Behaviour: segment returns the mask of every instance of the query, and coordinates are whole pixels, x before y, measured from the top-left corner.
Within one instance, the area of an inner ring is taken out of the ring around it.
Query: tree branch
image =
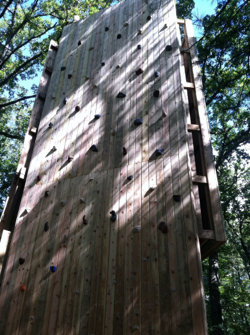
[[[14,0],[9,0],[4,7],[1,13],[0,12],[0,17],[1,19],[4,15],[6,11],[12,2]]]
[[[12,135],[8,133],[0,131],[0,135],[4,136],[8,138],[20,140],[23,140],[24,138],[23,136],[19,135]]]
[[[6,107],[17,103],[24,100],[34,98],[36,97],[36,95],[33,95],[29,96],[25,96],[16,100],[14,100],[10,102],[2,104],[0,104],[0,108]]]

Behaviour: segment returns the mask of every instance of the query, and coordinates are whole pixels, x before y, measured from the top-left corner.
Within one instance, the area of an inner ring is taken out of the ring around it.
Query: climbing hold
[[[163,109],[162,111],[162,116],[165,117],[167,116],[167,114]]]
[[[162,233],[166,234],[168,230],[167,226],[165,222],[160,222],[158,226],[158,228],[161,232],[162,230]]]
[[[27,207],[23,212],[21,216],[27,215],[30,211],[29,207],[28,209]]]
[[[84,76],[87,80],[91,78],[90,77],[86,75],[84,75]]]
[[[24,258],[19,258],[19,263],[20,265],[24,264],[25,260]]]
[[[75,293],[78,294],[79,294],[79,290],[76,290]]]
[[[72,161],[74,157],[72,156],[68,156],[68,162],[71,162]]]
[[[140,28],[138,31],[138,35],[141,35],[143,32]]]
[[[81,45],[81,41],[79,39],[78,44],[79,47]]]
[[[90,181],[94,180],[93,176],[91,175],[90,174],[89,179]]]
[[[151,20],[152,16],[151,18],[150,14],[147,18],[148,21]]]
[[[142,49],[142,47],[143,46],[139,45],[138,44],[137,49],[141,50],[139,49]]]
[[[85,202],[84,198],[80,198],[80,203],[85,203]]]
[[[160,72],[156,71],[155,74],[155,76],[156,78],[160,76]]]
[[[68,77],[69,79],[72,78],[72,74],[68,74]]]
[[[134,125],[137,126],[143,124],[143,119],[141,118],[139,118],[134,121]]]
[[[45,197],[48,197],[49,195],[49,191],[47,189],[45,192]]]
[[[125,98],[126,96],[127,95],[121,92],[119,92],[117,96],[117,98]]]
[[[105,62],[102,62],[101,65],[104,66],[105,66]]]
[[[117,68],[121,68],[121,64],[117,64],[116,68],[119,69]]]
[[[139,233],[141,229],[141,226],[135,226],[133,229],[134,234],[135,233]]]
[[[57,150],[55,146],[53,146],[52,149],[52,151],[56,151]]]
[[[125,27],[126,27],[130,24],[127,22],[126,22],[122,25]]]
[[[64,105],[66,105],[68,99],[66,98],[65,97],[63,101]]]
[[[181,196],[179,195],[173,195],[173,198],[175,202],[180,202],[181,200]]]
[[[42,177],[43,176],[39,175],[38,174],[37,179],[38,182],[41,181]]]
[[[172,50],[172,46],[171,45],[167,45],[165,49],[167,51],[171,51]]]
[[[67,235],[64,235],[62,242],[63,244],[67,243]]]
[[[101,115],[99,114],[97,114],[93,117],[97,120],[100,119]]]
[[[156,150],[155,153],[156,151],[156,156],[160,156],[163,155],[164,151],[164,149],[160,148],[162,149],[156,149]]]
[[[50,122],[49,124],[49,128],[50,130],[53,126],[53,123]]]
[[[97,145],[92,145],[90,148],[90,150],[94,152],[98,152],[98,150],[96,146]]]
[[[111,129],[111,135],[114,136],[115,136],[116,133],[114,129]]]
[[[105,31],[109,31],[109,27],[105,27]]]
[[[51,266],[50,268],[51,272],[55,272],[56,271],[56,267],[55,266]]]
[[[140,68],[136,71],[136,75],[139,75],[143,73],[144,71]]]
[[[159,89],[158,91],[157,89],[155,92],[154,90],[153,96],[155,97],[159,97],[160,93]]]
[[[85,218],[85,214],[83,217],[83,224],[87,225],[88,223],[88,222]]]
[[[131,181],[133,178],[132,174],[131,176],[128,176],[127,179],[129,181]]]
[[[61,71],[64,71],[66,68],[67,67],[61,67]]]
[[[75,109],[76,112],[79,112],[81,108],[80,106],[76,106]]]
[[[127,150],[124,146],[123,148],[123,155],[125,156],[127,154]]]
[[[47,221],[44,226],[44,230],[46,233],[49,229],[49,225]]]
[[[167,24],[165,22],[164,27],[165,30],[167,28]]]
[[[92,86],[94,86],[94,88],[98,88],[98,85],[96,83]]]
[[[121,39],[122,35],[120,34],[118,34],[117,37],[117,39]]]
[[[66,205],[66,201],[65,200],[61,200],[63,201],[60,201],[61,206],[64,207]]]
[[[26,290],[26,286],[25,285],[21,285],[20,288],[21,291],[25,291]]]
[[[34,316],[31,316],[30,319],[33,320],[34,318]]]
[[[151,192],[152,191],[156,189],[157,187],[157,185],[153,185],[151,186],[150,187]]]
[[[110,213],[111,215],[110,219],[113,223],[114,222],[117,220],[117,215],[115,211],[113,209]]]

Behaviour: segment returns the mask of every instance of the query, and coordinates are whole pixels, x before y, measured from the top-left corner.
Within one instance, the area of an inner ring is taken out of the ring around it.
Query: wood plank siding
[[[177,20],[174,1],[126,0],[65,27],[59,45],[51,42],[48,55],[31,118],[21,158],[0,225],[1,229],[9,238],[4,238],[1,257],[0,334],[11,335],[41,334],[122,335],[156,335],[160,334],[185,335],[207,335],[206,316],[201,266],[201,260],[226,241],[219,201],[218,185],[213,163],[206,111],[197,62],[197,56],[193,42],[191,21]],[[179,24],[185,25],[186,40],[181,42]],[[192,62],[196,66],[187,73],[185,62]],[[204,210],[209,218],[204,222]]]

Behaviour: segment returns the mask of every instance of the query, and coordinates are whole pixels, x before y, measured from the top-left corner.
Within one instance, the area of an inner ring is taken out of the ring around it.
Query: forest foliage
[[[192,17],[192,11],[195,5],[193,0],[177,0],[178,18],[192,18],[194,23],[201,29],[202,35],[197,41],[197,45],[209,118],[216,165],[219,181],[224,220],[228,241],[216,254],[203,264],[206,297],[209,333],[214,335],[231,334],[250,334],[250,174],[249,156],[250,150],[250,69],[250,6],[248,0],[218,0],[214,14],[203,17]],[[63,27],[73,21],[75,14],[83,18],[115,2],[116,1],[104,1],[36,0],[32,3],[26,0],[3,0],[0,4],[0,156],[1,160],[0,175],[0,211],[2,209],[18,160],[24,135],[26,131],[31,107],[36,90],[34,85],[32,94],[28,94],[25,84],[27,79],[33,79],[42,68],[47,52],[49,41],[53,39],[59,42]]]

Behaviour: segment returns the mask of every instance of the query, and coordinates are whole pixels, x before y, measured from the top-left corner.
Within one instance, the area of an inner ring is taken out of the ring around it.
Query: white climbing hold
[[[94,179],[92,175],[90,175],[89,178],[90,182],[91,181]]]
[[[155,184],[151,186],[150,185],[150,190],[155,190],[157,187],[157,185]]]
[[[141,228],[141,226],[136,226],[133,228],[133,232],[138,233],[140,232]]]
[[[138,31],[138,35],[141,35],[143,32],[140,28]]]
[[[85,203],[85,202],[84,198],[80,198],[80,203]]]
[[[94,85],[94,88],[98,88],[98,87],[97,83],[94,83],[93,87]]]

